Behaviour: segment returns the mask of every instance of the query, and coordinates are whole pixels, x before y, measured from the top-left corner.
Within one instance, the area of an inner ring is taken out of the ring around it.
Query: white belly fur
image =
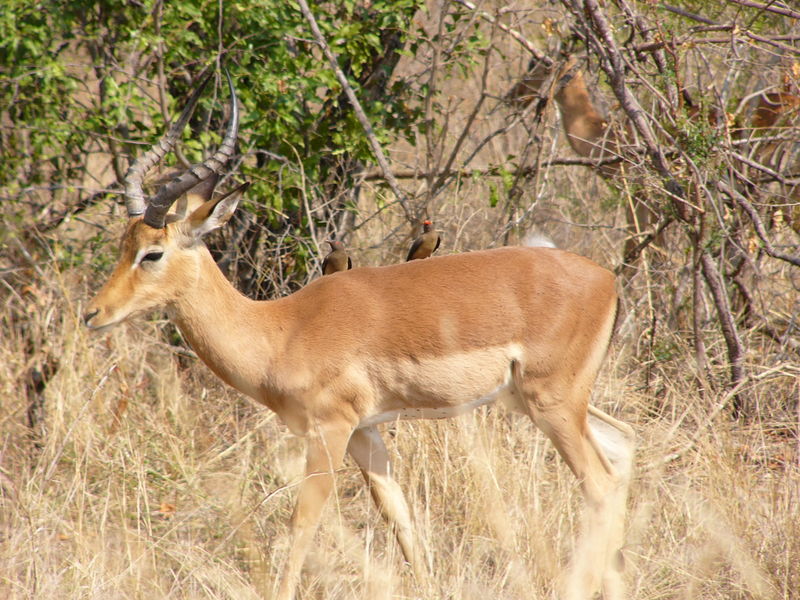
[[[400,419],[439,419],[459,416],[508,395],[511,390],[511,362],[522,354],[520,346],[513,344],[508,346],[482,349],[442,357],[390,362],[376,361],[371,363],[373,381],[377,380],[381,382],[377,387],[381,392],[382,398],[376,398],[375,410],[373,414],[364,415],[358,427],[367,427]]]
[[[494,402],[498,396],[508,385],[504,384],[485,396],[460,404],[451,406],[408,408],[393,410],[370,416],[360,421],[358,428],[367,427],[400,419],[404,420],[417,419],[441,419],[459,416],[487,404]]]

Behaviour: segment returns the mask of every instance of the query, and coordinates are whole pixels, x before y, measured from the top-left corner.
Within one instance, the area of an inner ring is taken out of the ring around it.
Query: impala
[[[538,62],[531,65],[528,72],[508,93],[508,99],[526,106],[538,93],[547,80],[553,77],[553,97],[557,104],[568,143],[577,155],[599,161],[598,172],[604,180],[618,183],[620,174],[624,176],[622,156],[625,137],[630,136],[630,130],[620,131],[621,127],[612,126],[600,113],[591,99],[582,70],[573,56],[557,69]],[[644,192],[640,191],[635,194],[631,205],[626,206],[626,218],[631,236],[626,239],[623,256],[627,258],[638,243],[637,237],[648,227],[657,221],[657,217],[648,206],[646,198],[641,196]]]
[[[751,134],[773,129],[775,133],[785,134],[785,139],[781,141],[756,142],[753,146],[749,158],[755,158],[764,165],[788,178],[796,177],[800,168],[800,146],[797,142],[796,129],[800,120],[800,95],[796,94],[799,88],[785,75],[783,90],[759,93],[751,121]],[[800,199],[800,190],[795,183],[788,195],[795,204],[794,214],[790,218],[790,223],[796,232],[800,234],[800,211],[797,206]]]
[[[292,432],[307,439],[305,475],[299,487],[292,519],[292,540],[283,569],[278,598],[293,598],[304,560],[337,471],[348,453],[361,470],[382,515],[391,524],[405,558],[418,578],[428,573],[414,540],[410,514],[405,498],[391,474],[388,453],[376,426],[400,418],[445,418],[497,400],[526,415],[548,436],[579,481],[585,499],[584,522],[564,587],[565,598],[585,600],[600,588],[608,600],[623,597],[622,558],[624,515],[633,454],[632,428],[589,405],[591,389],[609,344],[618,311],[614,275],[588,259],[553,248],[512,247],[440,257],[377,268],[358,268],[322,277],[289,296],[271,301],[253,301],[240,294],[222,274],[202,240],[204,234],[227,223],[247,185],[213,199],[211,186],[205,186],[206,201],[188,215],[167,214],[177,197],[219,173],[233,152],[239,123],[235,90],[229,77],[231,116],[221,147],[211,158],[178,176],[146,202],[141,183],[146,172],[173,146],[203,88],[199,85],[181,116],[164,137],[129,168],[124,185],[129,220],[122,241],[119,261],[107,282],[87,307],[84,322],[95,331],[112,327],[138,312],[164,307],[200,358],[225,382],[273,410]]]

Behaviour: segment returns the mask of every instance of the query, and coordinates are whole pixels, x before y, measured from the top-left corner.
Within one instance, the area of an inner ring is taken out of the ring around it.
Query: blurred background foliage
[[[114,178],[105,191],[119,203],[118,182],[142,145],[153,143],[181,108],[198,74],[213,62],[225,66],[233,75],[242,109],[237,177],[254,181],[247,200],[253,222],[241,242],[248,248],[270,243],[284,248],[281,256],[293,258],[289,280],[302,279],[308,267],[310,222],[303,203],[326,206],[315,218],[319,228],[338,223],[353,209],[354,176],[370,158],[369,145],[335,77],[310,38],[300,8],[288,1],[195,2],[129,1],[55,1],[33,2],[10,0],[0,14],[0,106],[4,107],[0,160],[0,181],[6,206],[4,218],[12,218],[9,203],[21,217],[53,211],[52,201],[62,199],[52,224],[107,197],[84,178],[97,170],[97,156],[109,155]],[[407,134],[420,113],[408,104],[411,91],[402,79],[391,79],[401,52],[413,52],[417,42],[411,20],[421,3],[414,0],[363,2],[348,1],[315,4],[320,26],[363,104],[379,139],[384,142]],[[207,93],[186,132],[181,154],[190,162],[197,162],[219,140],[226,116],[226,91],[219,85],[213,95]],[[253,271],[261,265],[239,268],[245,291],[261,297],[275,291]],[[167,165],[179,160],[170,155]]]

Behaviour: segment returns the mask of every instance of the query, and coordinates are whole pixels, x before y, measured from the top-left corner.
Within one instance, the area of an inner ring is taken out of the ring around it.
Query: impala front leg
[[[292,540],[288,556],[284,565],[278,600],[292,600],[294,595],[307,551],[318,526],[321,513],[325,503],[333,487],[334,471],[341,466],[352,430],[350,424],[338,424],[321,427],[308,435],[305,477],[300,486],[291,522]]]

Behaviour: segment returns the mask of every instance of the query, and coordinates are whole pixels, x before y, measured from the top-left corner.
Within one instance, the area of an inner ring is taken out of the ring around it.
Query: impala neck
[[[562,118],[571,119],[577,119],[596,112],[586,88],[582,73],[579,71],[574,74],[572,79],[554,96],[559,105],[562,113]]]
[[[270,309],[271,302],[256,302],[242,295],[226,278],[216,264],[207,248],[203,247],[197,250],[197,275],[193,286],[185,291],[167,307],[170,316],[192,348],[209,368],[228,384],[257,400],[262,400],[261,375],[271,356],[273,326]],[[260,334],[253,335],[257,327]]]

